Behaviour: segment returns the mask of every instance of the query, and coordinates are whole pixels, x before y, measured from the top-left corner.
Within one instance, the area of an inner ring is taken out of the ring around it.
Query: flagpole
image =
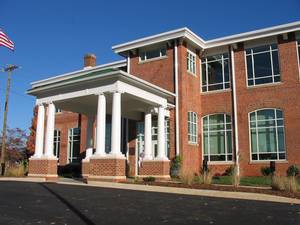
[[[6,138],[7,122],[8,104],[9,98],[10,86],[11,80],[11,76],[13,71],[19,67],[15,65],[9,65],[3,70],[8,73],[7,83],[6,90],[6,96],[4,110],[3,124],[2,137],[1,156],[1,161],[0,159],[1,167],[1,176],[4,176],[5,172],[5,168],[6,146]]]

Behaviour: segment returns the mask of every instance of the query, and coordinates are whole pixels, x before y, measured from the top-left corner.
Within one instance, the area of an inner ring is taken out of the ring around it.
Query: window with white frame
[[[188,142],[192,144],[197,144],[198,142],[198,121],[197,114],[194,112],[188,112]]]
[[[75,163],[80,162],[80,140],[81,132],[80,128],[70,128],[68,131],[68,161],[71,163]]]
[[[192,52],[189,49],[187,52],[187,71],[195,75],[196,73],[196,54]]]
[[[232,161],[233,157],[232,150],[232,131],[231,116],[224,114],[214,114],[203,117],[203,157],[208,161]]]
[[[204,58],[201,59],[202,76],[202,80],[201,84],[202,88],[202,92],[206,92],[210,91],[221,90],[229,89],[230,87],[229,65],[229,60],[228,53],[223,53],[225,54],[222,54],[211,56]]]
[[[283,113],[280,109],[260,109],[262,110],[257,110],[249,114],[249,121],[251,144],[251,159],[256,161],[257,160],[283,160],[286,158],[285,147],[284,122]]]
[[[146,61],[152,59],[159,58],[167,55],[167,51],[165,46],[161,47],[160,47],[153,49],[145,50],[141,50],[139,55],[140,59],[141,62]]]
[[[62,112],[62,110],[58,108],[55,108],[55,112],[58,113]]]
[[[248,86],[254,86],[264,84],[280,82],[281,78],[280,77],[279,61],[278,54],[278,49],[277,44],[270,44],[272,45],[267,45],[251,48],[246,49],[247,72],[247,76]]]
[[[60,130],[56,129],[54,131],[54,143],[53,152],[54,156],[58,157],[59,159],[60,147],[60,137],[61,133]]]

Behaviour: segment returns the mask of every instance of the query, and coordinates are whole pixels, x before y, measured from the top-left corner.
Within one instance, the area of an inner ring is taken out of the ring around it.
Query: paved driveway
[[[56,184],[12,182],[0,182],[0,224],[6,225],[37,224],[68,224],[72,225],[81,224],[102,224],[106,225],[113,224],[127,224],[134,225],[147,224],[151,225],[162,224],[214,224],[261,225],[265,224],[272,225],[279,225],[300,224],[300,205],[293,205],[276,203],[242,200],[227,199],[160,193],[146,192],[79,186]]]

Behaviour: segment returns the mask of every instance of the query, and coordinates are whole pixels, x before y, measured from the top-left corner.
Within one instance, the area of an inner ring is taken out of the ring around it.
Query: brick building
[[[299,62],[300,36],[300,22],[287,24],[225,37],[206,41],[186,28],[178,29],[111,47],[115,52],[126,59],[103,65],[96,65],[96,56],[89,54],[84,57],[84,69],[31,83],[32,87],[27,93],[35,96],[38,109],[35,145],[35,153],[30,160],[29,175],[45,177],[50,180],[57,177],[57,166],[81,165],[83,176],[90,180],[121,180],[129,176],[155,176],[159,178],[169,178],[170,159],[180,154],[183,159],[183,171],[191,170],[199,174],[203,159],[207,160],[210,168],[216,173],[222,174],[231,165],[237,165],[241,176],[260,176],[260,167],[269,165],[270,161],[276,161],[276,168],[279,173],[284,173],[288,166],[294,164],[300,165],[300,98]]]

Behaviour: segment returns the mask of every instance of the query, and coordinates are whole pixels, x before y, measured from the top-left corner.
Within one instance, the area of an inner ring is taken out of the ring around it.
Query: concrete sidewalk
[[[262,201],[282,203],[295,204],[300,204],[300,199],[291,198],[272,195],[256,193],[238,192],[221,191],[213,190],[192,189],[186,188],[167,187],[159,186],[144,185],[134,184],[129,184],[109,182],[93,182],[88,184],[70,179],[64,179],[59,179],[58,184],[75,185],[97,187],[109,188],[142,191],[154,192],[165,193],[169,193],[176,194],[201,196],[223,198],[236,199],[249,200]],[[1,177],[0,181],[9,181],[32,182],[44,182],[45,180],[41,178],[25,178]]]

